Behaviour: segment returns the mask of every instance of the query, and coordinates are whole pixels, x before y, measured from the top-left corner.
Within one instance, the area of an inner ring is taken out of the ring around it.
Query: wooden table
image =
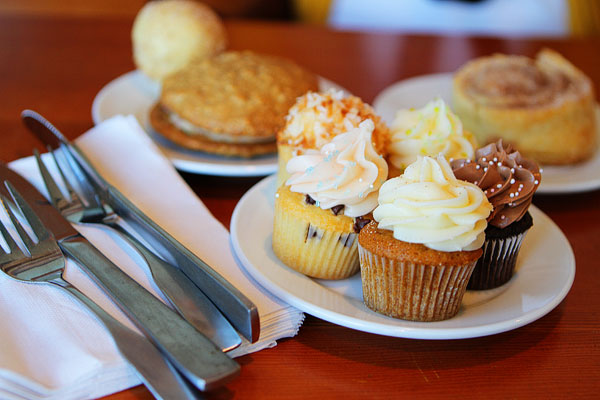
[[[567,236],[575,252],[577,269],[574,285],[565,300],[548,315],[522,328],[492,336],[473,339],[438,341],[400,339],[359,332],[308,316],[297,337],[280,341],[277,347],[239,358],[242,369],[241,376],[226,387],[209,394],[208,398],[222,399],[287,398],[524,398],[597,398],[600,388],[600,295],[598,289],[600,258],[600,190],[586,193],[558,195],[535,195],[534,203],[554,220]],[[50,119],[71,139],[93,126],[90,111],[94,95],[109,81],[134,68],[129,37],[132,19],[124,17],[78,19],[31,17],[0,18],[0,159],[7,161],[30,155],[33,147],[42,149],[21,125],[19,115],[22,109],[31,108]],[[598,91],[600,83],[600,39],[570,40],[508,40],[481,38],[344,33],[323,28],[271,23],[232,21],[227,24],[232,49],[249,49],[289,57],[370,102],[385,87],[401,79],[428,73],[453,71],[473,57],[498,52],[532,55],[543,46],[550,46],[563,54],[592,78]],[[184,174],[186,180],[215,215],[227,226],[237,201],[259,178],[236,179]],[[108,397],[112,399],[146,399],[152,396],[140,386]]]

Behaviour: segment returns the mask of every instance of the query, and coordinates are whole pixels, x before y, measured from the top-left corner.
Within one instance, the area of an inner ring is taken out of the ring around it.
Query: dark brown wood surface
[[[575,253],[577,269],[574,285],[565,300],[545,317],[519,329],[487,337],[460,340],[432,341],[391,338],[351,330],[308,316],[297,337],[280,341],[277,347],[239,358],[242,369],[241,376],[226,387],[209,394],[208,398],[220,399],[424,398],[598,398],[600,389],[600,190],[585,193],[560,195],[536,195],[533,203],[551,217],[565,233]],[[108,82],[133,68],[130,38],[132,19],[128,17],[78,18],[29,17],[0,17],[0,160],[7,161],[30,155],[34,147],[43,149],[21,125],[19,114],[25,108],[34,109],[51,120],[71,139],[92,127],[91,106],[94,96]],[[591,77],[598,93],[600,82],[600,39],[560,40],[532,40],[349,33],[332,31],[322,27],[240,21],[227,21],[231,49],[249,49],[289,57],[370,102],[385,87],[401,79],[428,73],[453,71],[471,58],[496,52],[532,55],[545,45],[560,52]],[[182,174],[186,180],[215,215],[227,226],[236,202],[259,178],[238,179]],[[138,387],[113,395],[109,399],[148,399],[152,397],[144,387]]]

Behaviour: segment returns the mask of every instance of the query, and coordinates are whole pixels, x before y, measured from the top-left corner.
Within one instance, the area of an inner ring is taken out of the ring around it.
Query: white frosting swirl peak
[[[481,248],[485,238],[484,230],[487,226],[486,218],[490,214],[492,207],[483,191],[474,184],[456,179],[449,164],[443,156],[439,155],[437,160],[430,157],[418,157],[417,161],[407,167],[403,175],[389,180],[382,185],[379,194],[379,205],[372,213],[380,228],[392,230],[396,239],[412,243],[420,243],[435,250],[444,251],[467,251]]]
[[[418,156],[435,156],[441,154],[448,158],[465,158],[472,159],[474,155],[473,137],[463,130],[462,123],[456,115],[451,112],[442,99],[437,98],[420,109],[403,109],[398,111],[391,126],[392,138],[390,149],[390,160],[395,167],[403,169],[416,160]]]
[[[351,127],[347,132],[334,137],[332,141],[326,144],[319,150],[310,150],[305,154],[294,157],[287,163],[287,170],[291,175],[286,184],[290,186],[290,191],[308,194],[322,209],[328,209],[337,205],[344,205],[344,214],[351,217],[357,217],[370,213],[377,205],[377,191],[387,177],[388,169],[387,164],[381,155],[376,152],[372,144],[371,137],[374,127],[374,122],[368,119],[355,128]]]

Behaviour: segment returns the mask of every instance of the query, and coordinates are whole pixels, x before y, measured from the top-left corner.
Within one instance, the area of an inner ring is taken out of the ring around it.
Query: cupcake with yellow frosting
[[[372,211],[377,205],[378,190],[387,177],[387,163],[374,147],[372,141],[375,124],[368,118],[356,127],[350,127],[347,132],[335,136],[332,141],[322,146],[320,150],[309,150],[304,154],[295,156],[285,165],[290,178],[276,191],[272,244],[275,255],[289,267],[311,277],[329,279],[342,279],[350,276],[358,271],[357,235],[360,230],[370,220]]]
[[[486,219],[493,209],[482,190],[474,184],[456,179],[445,157],[434,158],[418,156],[416,161],[408,166],[402,175],[388,180],[380,188],[377,207],[373,212],[374,220],[361,230],[359,237],[359,253],[364,303],[372,310],[396,318],[419,321],[436,321],[450,318],[457,314],[471,274],[482,253],[481,248],[485,239]]]
[[[407,166],[415,161],[418,156],[428,156],[435,157],[440,154],[448,159],[459,158],[473,158],[476,142],[472,134],[463,130],[463,126],[460,120],[450,109],[441,98],[437,98],[430,102],[420,109],[403,109],[398,111],[393,122],[390,127],[391,131],[391,141],[388,149],[389,153],[388,159],[390,166],[390,177],[398,176]]]
[[[344,95],[343,91],[330,90],[323,92],[315,92],[311,91],[298,98],[295,104],[288,112],[284,128],[277,133],[278,167],[278,185],[282,184],[289,176],[286,170],[287,163],[294,155],[303,154],[309,150],[318,150],[336,136],[358,126],[362,122],[369,118],[373,122],[374,126],[371,138],[375,149],[379,154],[386,155],[387,144],[389,140],[389,129],[379,116],[375,114],[373,108],[357,97]]]

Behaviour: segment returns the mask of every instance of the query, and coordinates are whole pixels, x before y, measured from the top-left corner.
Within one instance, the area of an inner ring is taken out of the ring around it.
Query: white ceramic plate
[[[448,73],[421,76],[401,81],[390,86],[377,95],[373,103],[375,110],[386,122],[391,123],[397,110],[404,108],[421,107],[436,97],[440,97],[451,106],[452,80],[452,74]],[[542,182],[536,193],[572,193],[592,190],[600,188],[600,151],[597,151],[594,157],[586,162],[570,166],[543,166]],[[598,126],[598,133],[600,136],[600,110],[597,110]]]
[[[528,233],[520,253],[516,274],[508,283],[497,289],[482,292],[470,291],[466,293],[458,315],[446,321],[424,323],[396,319],[373,312],[363,304],[360,274],[344,280],[337,281],[315,280],[296,272],[282,264],[274,254],[271,247],[275,177],[271,176],[260,181],[244,195],[236,207],[231,220],[231,236],[232,246],[239,261],[251,276],[266,289],[284,301],[303,311],[336,324],[363,331],[397,337],[428,339],[451,339],[477,337],[503,332],[523,326],[545,315],[560,303],[571,287],[575,272],[575,260],[571,247],[563,234],[550,218],[533,206],[529,208],[534,220],[534,225]]]
[[[115,115],[122,114],[131,114],[135,116],[163,152],[179,170],[192,173],[222,176],[262,176],[274,173],[277,168],[277,158],[276,154],[249,159],[243,159],[224,157],[186,149],[179,146],[167,140],[155,132],[151,127],[148,120],[148,112],[160,95],[160,85],[137,70],[122,75],[105,85],[96,96],[92,105],[92,117],[95,125]],[[324,78],[319,78],[320,90],[327,90],[328,88],[343,89],[334,83]]]

